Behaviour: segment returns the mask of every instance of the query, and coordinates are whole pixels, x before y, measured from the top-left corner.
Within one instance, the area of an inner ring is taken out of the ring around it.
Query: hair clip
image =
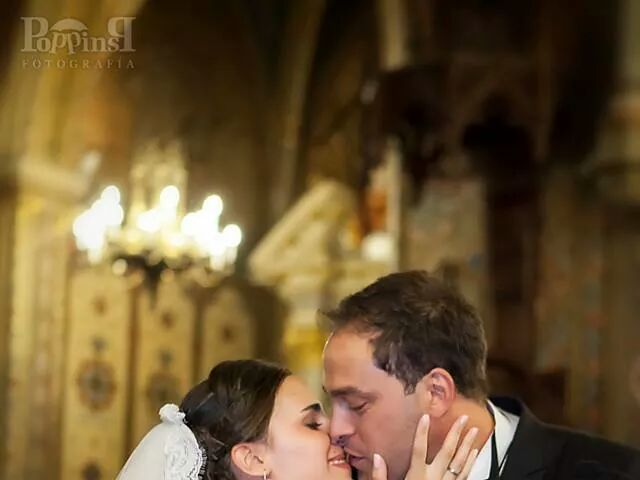
[[[228,448],[227,444],[221,441],[212,435],[210,435],[211,440],[215,442],[217,446],[212,449],[211,455],[215,461],[218,461],[225,454]]]

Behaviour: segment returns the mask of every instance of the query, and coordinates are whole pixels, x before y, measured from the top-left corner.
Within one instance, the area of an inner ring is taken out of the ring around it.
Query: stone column
[[[607,266],[605,273],[605,294],[606,304],[603,333],[603,358],[601,376],[603,406],[602,410],[603,430],[606,436],[625,443],[640,447],[640,434],[637,427],[640,423],[640,375],[638,375],[638,366],[640,362],[640,299],[640,209],[635,206],[632,211],[620,208],[612,209],[608,214],[605,257]]]
[[[602,378],[603,393],[604,433],[611,438],[640,446],[640,434],[636,426],[640,423],[640,399],[637,394],[640,376],[634,374],[634,366],[640,362],[640,303],[638,299],[638,286],[640,282],[640,251],[637,246],[640,239],[640,32],[637,28],[640,17],[640,3],[633,0],[620,1],[619,22],[619,56],[617,78],[596,151],[591,166],[602,197],[607,205],[605,232],[605,301]]]
[[[408,42],[409,38],[408,15],[406,0],[377,0],[378,23],[380,43],[380,61],[381,67],[385,70],[393,70],[401,68],[408,64],[410,55]]]
[[[602,418],[602,387],[600,383],[602,366],[603,306],[603,216],[601,201],[579,181],[580,175],[576,168],[556,166],[549,169],[541,193],[541,227],[538,242],[539,254],[535,306],[535,372],[543,374],[566,373],[564,393],[564,412],[556,407],[561,398],[549,401],[550,394],[563,394],[555,390],[535,392],[535,399],[545,411],[537,412],[550,421],[567,422],[576,427],[595,432],[600,429]]]
[[[2,390],[4,435],[12,440],[3,444],[4,478],[51,478],[51,472],[57,471],[64,354],[65,316],[65,295],[72,211],[70,207],[83,191],[83,179],[71,172],[47,163],[20,159],[13,172],[5,174],[5,183],[10,186],[2,196],[2,221],[8,224],[7,234],[2,228],[2,281],[10,282],[11,288],[4,290],[0,303],[10,314],[6,316],[2,337],[6,354],[2,365],[8,388]]]

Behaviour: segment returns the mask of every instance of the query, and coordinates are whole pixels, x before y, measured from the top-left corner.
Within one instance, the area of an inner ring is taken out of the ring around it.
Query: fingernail
[[[479,450],[478,449],[474,449],[471,451],[471,455],[474,457],[475,457],[479,454]]]
[[[426,423],[430,421],[430,416],[428,414],[424,414],[421,418],[421,422],[424,423]]]
[[[374,468],[378,469],[381,468],[381,457],[379,454],[375,453],[373,456],[373,458]]]
[[[460,419],[460,423],[461,425],[465,425],[467,422],[469,418],[469,416],[467,415],[463,415]]]
[[[470,436],[474,437],[478,434],[478,430],[479,431],[477,427],[473,427],[469,432]]]

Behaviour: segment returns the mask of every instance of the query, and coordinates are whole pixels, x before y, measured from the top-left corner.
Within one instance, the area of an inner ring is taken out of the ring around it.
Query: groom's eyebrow
[[[315,404],[310,405],[301,410],[301,413],[308,412],[306,411],[311,411],[318,412],[318,413],[322,412],[322,408],[320,404],[319,403],[315,403]]]
[[[331,390],[327,392],[331,397],[343,397],[355,395],[355,396],[366,397],[371,396],[367,393],[357,388],[349,386],[350,387],[344,387]]]

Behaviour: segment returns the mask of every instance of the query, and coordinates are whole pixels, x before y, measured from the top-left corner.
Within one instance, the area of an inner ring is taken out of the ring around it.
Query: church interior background
[[[156,420],[159,405],[177,400],[219,360],[253,356],[286,363],[319,390],[323,335],[316,312],[388,272],[411,268],[428,269],[462,291],[482,313],[490,343],[489,370],[492,392],[519,394],[542,419],[587,430],[640,447],[640,28],[640,2],[633,0],[180,0],[4,0],[0,9],[0,426],[0,479],[100,480],[113,478],[130,450]],[[74,240],[74,222],[108,184],[118,186],[128,209],[140,187],[166,181],[181,187],[180,209],[196,211],[211,192],[224,200],[223,222],[239,224],[243,237],[229,269],[154,267],[152,258],[141,264],[89,260]],[[109,37],[112,20],[131,27],[130,48],[69,50],[29,38],[29,27],[38,38]]]

